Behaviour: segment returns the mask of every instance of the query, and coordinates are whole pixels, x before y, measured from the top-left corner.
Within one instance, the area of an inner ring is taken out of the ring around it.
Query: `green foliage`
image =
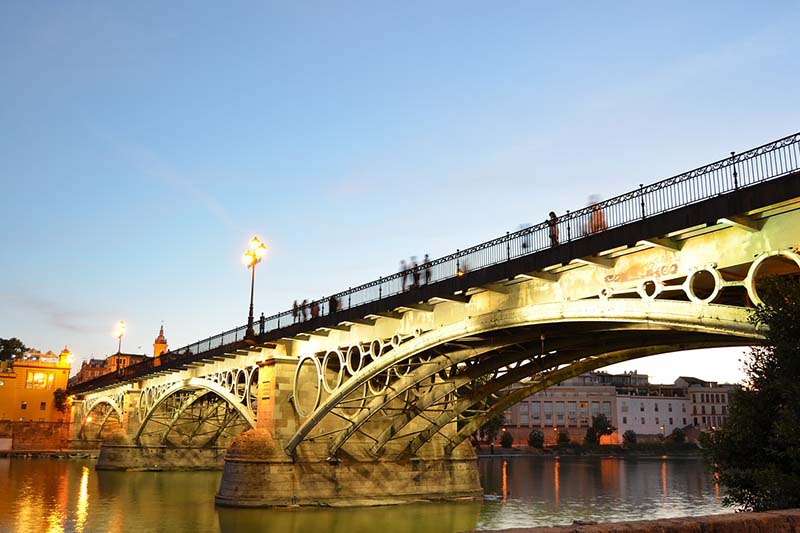
[[[678,443],[684,443],[686,440],[686,435],[683,429],[676,427],[671,434],[670,438],[673,442]]]
[[[13,357],[19,359],[23,353],[29,350],[29,348],[25,346],[23,342],[17,338],[13,337],[5,339],[0,338],[0,360],[9,360]]]
[[[528,437],[528,446],[541,449],[544,447],[544,442],[545,438],[543,432],[539,429],[533,429],[530,433]]]
[[[628,429],[623,434],[623,442],[624,446],[628,447],[629,446],[633,446],[637,444],[637,435],[634,430]]]
[[[54,405],[57,410],[62,413],[66,413],[68,406],[68,396],[65,390],[58,388],[53,392],[54,400]]]
[[[568,431],[562,429],[558,432],[557,439],[557,444],[560,445],[565,445],[570,443],[571,441],[570,435],[569,435]]]
[[[500,443],[503,448],[511,448],[513,444],[513,437],[509,431],[504,431],[501,436]]]
[[[587,430],[584,441],[585,444],[590,445],[599,445],[601,435],[611,435],[616,430],[604,414],[599,414],[592,417],[592,424]]]
[[[481,427],[480,431],[484,438],[489,442],[493,442],[503,425],[505,425],[505,418],[502,414],[498,414],[490,419]]]
[[[759,285],[759,294],[766,303],[752,311],[751,321],[758,326],[765,337],[763,345],[753,347],[745,366],[748,382],[745,388],[733,395],[729,403],[729,418],[721,429],[701,435],[706,460],[726,489],[725,503],[752,511],[800,507],[800,374],[800,283],[797,279],[771,278]]]

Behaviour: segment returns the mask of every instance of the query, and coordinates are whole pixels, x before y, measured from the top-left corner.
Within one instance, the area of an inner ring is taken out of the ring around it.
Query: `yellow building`
[[[68,419],[68,411],[62,413],[56,409],[54,393],[57,389],[66,390],[71,361],[71,353],[66,347],[58,356],[51,351],[46,353],[28,352],[20,359],[0,362],[0,420],[56,422]]]

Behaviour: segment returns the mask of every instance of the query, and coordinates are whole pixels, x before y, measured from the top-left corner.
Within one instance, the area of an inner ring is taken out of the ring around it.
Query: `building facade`
[[[55,422],[68,420],[68,412],[57,410],[54,392],[59,389],[66,390],[72,354],[66,347],[58,356],[51,351],[45,353],[27,352],[20,359],[0,362],[0,420],[46,422]]]
[[[730,395],[738,388],[734,385],[719,384],[690,377],[680,377],[671,385],[650,384],[647,375],[630,372],[619,374],[610,374],[603,372],[590,372],[556,385],[523,400],[504,413],[506,423],[504,429],[512,434],[516,445],[525,445],[532,429],[538,428],[544,433],[546,446],[555,444],[559,432],[566,431],[573,442],[582,442],[594,416],[603,413],[616,430],[612,435],[601,437],[601,444],[621,444],[624,433],[631,429],[641,440],[656,440],[669,436],[675,429],[704,431],[723,425],[727,418]]]
[[[79,371],[69,381],[70,386],[94,379],[103,375],[111,373],[146,360],[149,356],[142,354],[136,354],[122,353],[118,352],[103,359],[99,359],[93,358],[83,362]],[[168,349],[167,341],[164,335],[163,325],[161,327],[159,333],[154,342],[153,347],[153,357],[158,357]]]

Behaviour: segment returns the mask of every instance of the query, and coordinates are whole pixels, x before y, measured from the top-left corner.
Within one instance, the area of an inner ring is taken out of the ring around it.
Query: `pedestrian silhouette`
[[[429,255],[425,254],[423,263],[425,271],[425,284],[427,285],[430,283],[431,279],[431,269]]]
[[[407,271],[406,273],[407,268],[405,260],[400,260],[401,285],[403,293],[406,289],[406,283]]]
[[[546,222],[548,226],[549,230],[549,235],[551,247],[557,246],[559,242],[559,238],[558,225],[557,227],[558,220],[555,212],[551,211],[549,214],[549,217]]]
[[[308,319],[308,303],[307,299],[304,299],[301,305],[302,321],[304,321]]]
[[[298,314],[299,309],[298,308],[298,304],[297,300],[294,300],[292,311],[293,319],[293,323],[297,323],[298,319]]]
[[[413,288],[418,288],[420,279],[420,272],[416,261],[416,257],[412,257],[411,266],[413,283],[412,284]]]

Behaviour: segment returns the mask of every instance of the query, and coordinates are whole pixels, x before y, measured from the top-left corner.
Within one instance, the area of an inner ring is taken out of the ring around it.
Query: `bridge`
[[[261,320],[254,337],[246,338],[246,325],[71,388],[76,441],[103,442],[97,468],[140,469],[225,465],[217,503],[242,506],[406,501],[410,499],[454,499],[481,494],[473,450],[467,439],[486,421],[527,396],[570,377],[615,363],[676,350],[753,344],[761,335],[748,320],[749,309],[760,302],[759,283],[767,275],[797,276],[800,272],[800,132],[636,190],[418,266],[321,299],[319,317],[298,321],[290,310]]]

